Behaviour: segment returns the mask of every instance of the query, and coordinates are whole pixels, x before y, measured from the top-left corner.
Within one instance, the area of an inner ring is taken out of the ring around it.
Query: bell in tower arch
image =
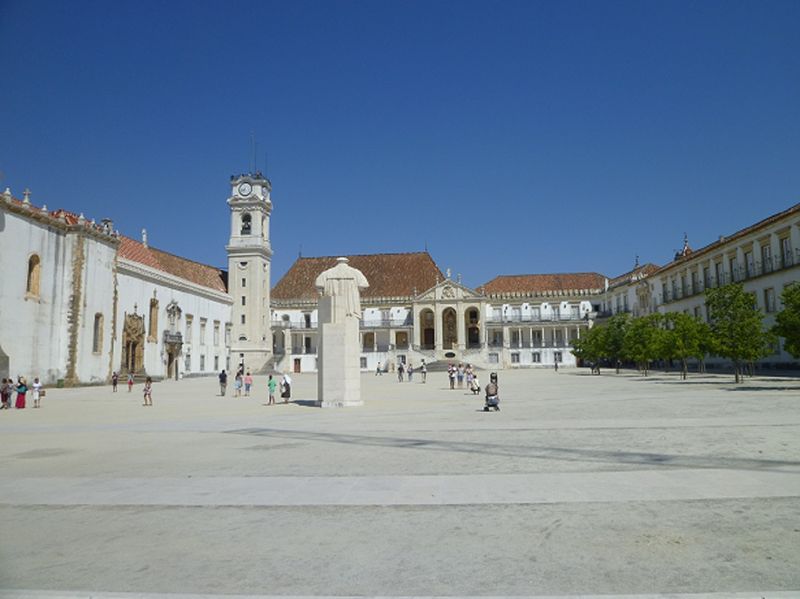
[[[240,230],[241,235],[250,235],[252,231],[252,226],[251,215],[248,213],[244,213],[241,218],[241,232]]]

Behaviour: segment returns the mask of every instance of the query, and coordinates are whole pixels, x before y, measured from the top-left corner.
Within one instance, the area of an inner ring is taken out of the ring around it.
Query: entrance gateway
[[[10,377],[9,368],[9,357],[3,350],[0,344],[0,379]]]

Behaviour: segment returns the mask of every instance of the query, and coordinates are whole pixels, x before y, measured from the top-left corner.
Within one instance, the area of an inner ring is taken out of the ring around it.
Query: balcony
[[[183,341],[182,339],[182,335],[180,332],[164,331],[163,336],[163,340],[165,345],[182,345]]]
[[[549,315],[533,314],[524,315],[520,314],[492,315],[486,318],[487,324],[518,323],[566,322],[574,322],[584,320],[579,313],[572,313],[565,314],[557,312]]]
[[[663,296],[663,304],[669,303],[704,293],[706,289],[720,287],[728,284],[742,282],[791,268],[800,265],[800,249],[795,249],[793,254],[788,252],[780,256],[775,256],[765,261],[759,261],[740,266],[734,267],[733,272],[722,272],[718,278],[709,276],[704,281],[704,285],[698,284],[696,288],[689,286],[686,290],[677,289],[673,292],[667,291]]]

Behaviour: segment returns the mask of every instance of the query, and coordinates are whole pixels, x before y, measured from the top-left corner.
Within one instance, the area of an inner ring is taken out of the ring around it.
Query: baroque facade
[[[79,384],[107,382],[113,372],[168,378],[209,374],[241,365],[255,372],[271,369],[300,372],[316,371],[318,291],[313,287],[317,275],[335,264],[337,256],[298,259],[274,287],[270,287],[272,249],[270,245],[271,185],[260,173],[231,176],[228,204],[231,213],[227,272],[150,247],[145,231],[139,241],[119,234],[109,219],[98,223],[70,212],[33,206],[27,189],[20,201],[7,190],[0,197],[0,374],[38,376],[47,384]],[[365,274],[370,285],[362,297],[363,313],[359,329],[362,370],[391,369],[402,363],[465,362],[488,368],[575,366],[571,346],[589,327],[616,313],[644,314],[679,310],[706,319],[703,290],[735,280],[755,295],[770,325],[779,309],[781,289],[800,278],[800,203],[693,252],[687,240],[672,262],[663,266],[647,263],[612,279],[596,273],[500,275],[473,290],[440,269],[427,252],[348,256],[351,265]],[[778,345],[764,363],[786,366],[798,364]]]

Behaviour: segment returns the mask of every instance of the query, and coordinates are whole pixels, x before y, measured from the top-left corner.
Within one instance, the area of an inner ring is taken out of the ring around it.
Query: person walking
[[[242,381],[242,375],[240,370],[236,374],[234,382],[234,397],[241,397]]]
[[[378,362],[376,370],[375,376],[382,376],[383,372],[382,374],[381,362]]]
[[[218,376],[220,388],[220,396],[224,397],[226,393],[227,381],[227,372],[223,369]]]
[[[414,370],[412,364],[409,362],[407,370],[407,376],[408,382],[412,382],[412,379]]]
[[[148,376],[146,379],[145,384],[143,390],[144,403],[142,404],[145,406],[152,406],[152,378]]]
[[[474,377],[474,373],[471,364],[467,364],[465,371],[465,376],[467,389],[470,390],[472,389],[472,382]]]
[[[15,389],[17,393],[15,405],[15,409],[24,409],[26,405],[26,396],[28,389],[25,378],[19,375],[17,385]]]
[[[38,377],[35,377],[34,382],[32,386],[32,394],[34,403],[33,408],[40,408],[40,398],[43,393],[42,386],[40,382]]]
[[[451,390],[455,389],[456,371],[456,367],[452,363],[448,365],[448,375],[450,387]]]
[[[403,382],[404,374],[404,366],[402,362],[400,362],[397,367],[398,379],[399,382]]]
[[[272,375],[269,375],[267,386],[269,395],[268,404],[266,405],[275,405],[275,391],[277,386],[277,382]]]
[[[427,372],[427,367],[424,359],[423,358],[420,369],[422,377],[422,382],[426,384]]]
[[[283,374],[280,385],[281,385],[281,396],[284,400],[284,403],[288,403],[291,396],[291,390],[292,380],[288,372]]]
[[[248,371],[244,378],[245,392],[245,396],[250,396],[250,393],[253,381],[253,378],[250,372]]]
[[[457,383],[459,389],[463,388],[464,378],[464,367],[460,362],[456,370]]]
[[[3,378],[0,387],[0,409],[10,409],[11,405],[10,399],[11,395],[11,379]]]
[[[119,375],[115,370],[112,374],[112,392],[117,392],[118,388]]]
[[[558,359],[554,360],[554,370],[557,374],[559,368],[558,363]]]
[[[129,373],[127,379],[127,384],[129,393],[131,392],[134,384],[134,378],[133,373]]]

